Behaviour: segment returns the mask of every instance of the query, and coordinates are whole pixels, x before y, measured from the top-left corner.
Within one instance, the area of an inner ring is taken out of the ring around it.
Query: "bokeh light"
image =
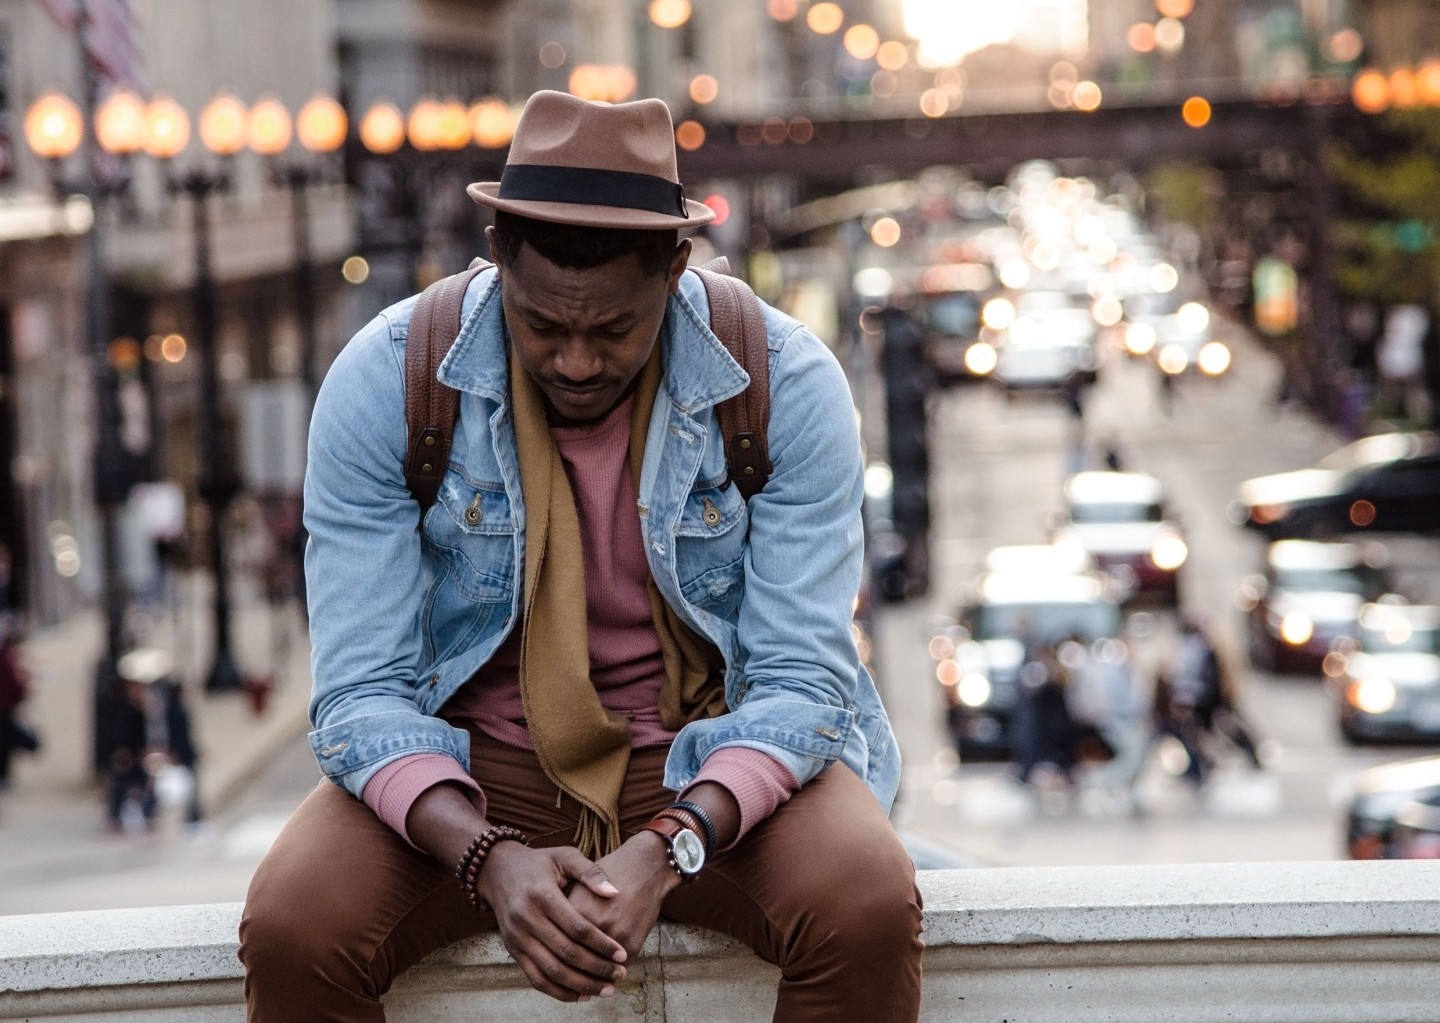
[[[692,15],[692,6],[690,0],[652,0],[649,6],[648,14],[651,21],[659,27],[667,29],[677,28],[689,21]]]
[[[882,69],[893,72],[901,70],[909,61],[909,50],[906,44],[897,40],[890,40],[881,44],[876,53],[875,60]]]
[[[1183,19],[1194,11],[1194,0],[1155,0],[1155,6],[1158,13],[1164,18]]]
[[[1369,69],[1356,76],[1352,84],[1351,94],[1354,105],[1364,113],[1379,114],[1390,106],[1390,88],[1389,79],[1382,73],[1377,70]]]
[[[767,0],[767,13],[774,19],[781,22],[793,20],[798,14],[800,9],[798,0]]]
[[[1198,129],[1208,124],[1212,116],[1212,106],[1204,97],[1193,96],[1186,99],[1182,107],[1182,118],[1189,127]]]
[[[1087,80],[1077,83],[1071,97],[1074,106],[1081,111],[1090,112],[1098,109],[1101,105],[1103,97],[1102,91],[1096,83]]]
[[[929,117],[936,118],[943,116],[948,110],[950,103],[949,97],[943,89],[931,88],[922,93],[919,101],[920,111]]]
[[[1130,26],[1126,34],[1126,41],[1130,48],[1139,54],[1150,54],[1156,49],[1155,29],[1153,24],[1146,22],[1139,22]]]
[[[826,1],[814,4],[806,14],[806,23],[811,30],[820,35],[829,35],[839,30],[844,22],[844,11],[837,3]]]
[[[867,60],[875,56],[880,46],[880,41],[878,33],[871,25],[861,23],[852,26],[844,33],[843,44],[848,54],[858,60]]]
[[[685,120],[678,124],[675,132],[677,145],[680,149],[690,152],[696,151],[704,145],[706,138],[706,132],[704,128],[699,122],[692,120]]]
[[[883,248],[891,248],[899,242],[902,234],[901,225],[892,217],[881,217],[874,222],[870,229],[870,237],[873,243]]]
[[[1173,55],[1183,47],[1186,33],[1184,23],[1177,19],[1171,18],[1162,18],[1155,26],[1155,39],[1157,47],[1164,53]]]
[[[1332,34],[1327,42],[1327,47],[1330,58],[1336,62],[1345,63],[1350,63],[1360,58],[1364,51],[1364,40],[1360,33],[1353,28],[1344,28]]]
[[[707,74],[700,74],[691,79],[688,91],[691,100],[700,105],[705,105],[714,101],[718,96],[719,87],[717,79],[713,75]]]
[[[399,151],[405,140],[405,123],[403,115],[397,106],[389,100],[379,100],[362,117],[360,128],[360,138],[366,149],[381,156]]]

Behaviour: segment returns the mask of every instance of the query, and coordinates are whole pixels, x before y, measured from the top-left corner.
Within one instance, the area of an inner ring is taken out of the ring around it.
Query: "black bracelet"
[[[713,853],[716,849],[716,836],[713,822],[709,814],[699,805],[691,801],[677,801],[671,804],[670,808],[688,812],[700,823],[704,831],[705,845],[707,854]]]

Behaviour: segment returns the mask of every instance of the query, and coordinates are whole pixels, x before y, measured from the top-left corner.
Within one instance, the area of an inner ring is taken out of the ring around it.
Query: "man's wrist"
[[[633,837],[639,842],[639,850],[652,876],[658,879],[664,885],[666,893],[681,885],[681,878],[673,863],[668,843],[661,835],[648,829],[643,829]]]

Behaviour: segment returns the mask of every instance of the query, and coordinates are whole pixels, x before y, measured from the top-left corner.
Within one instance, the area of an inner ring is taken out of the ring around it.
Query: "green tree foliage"
[[[1344,144],[1333,144],[1327,154],[1327,169],[1346,194],[1341,208],[1347,212],[1332,225],[1337,285],[1346,298],[1374,300],[1382,304],[1409,302],[1433,305],[1440,290],[1440,160],[1440,113],[1426,109],[1386,113],[1378,126],[1386,143],[1380,156],[1365,155]]]

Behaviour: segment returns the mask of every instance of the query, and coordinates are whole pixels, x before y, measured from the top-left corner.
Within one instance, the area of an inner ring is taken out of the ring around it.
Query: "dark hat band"
[[[688,219],[689,214],[682,185],[658,176],[634,172],[546,165],[517,164],[504,167],[497,198],[511,201],[534,201],[606,206],[641,210]]]

